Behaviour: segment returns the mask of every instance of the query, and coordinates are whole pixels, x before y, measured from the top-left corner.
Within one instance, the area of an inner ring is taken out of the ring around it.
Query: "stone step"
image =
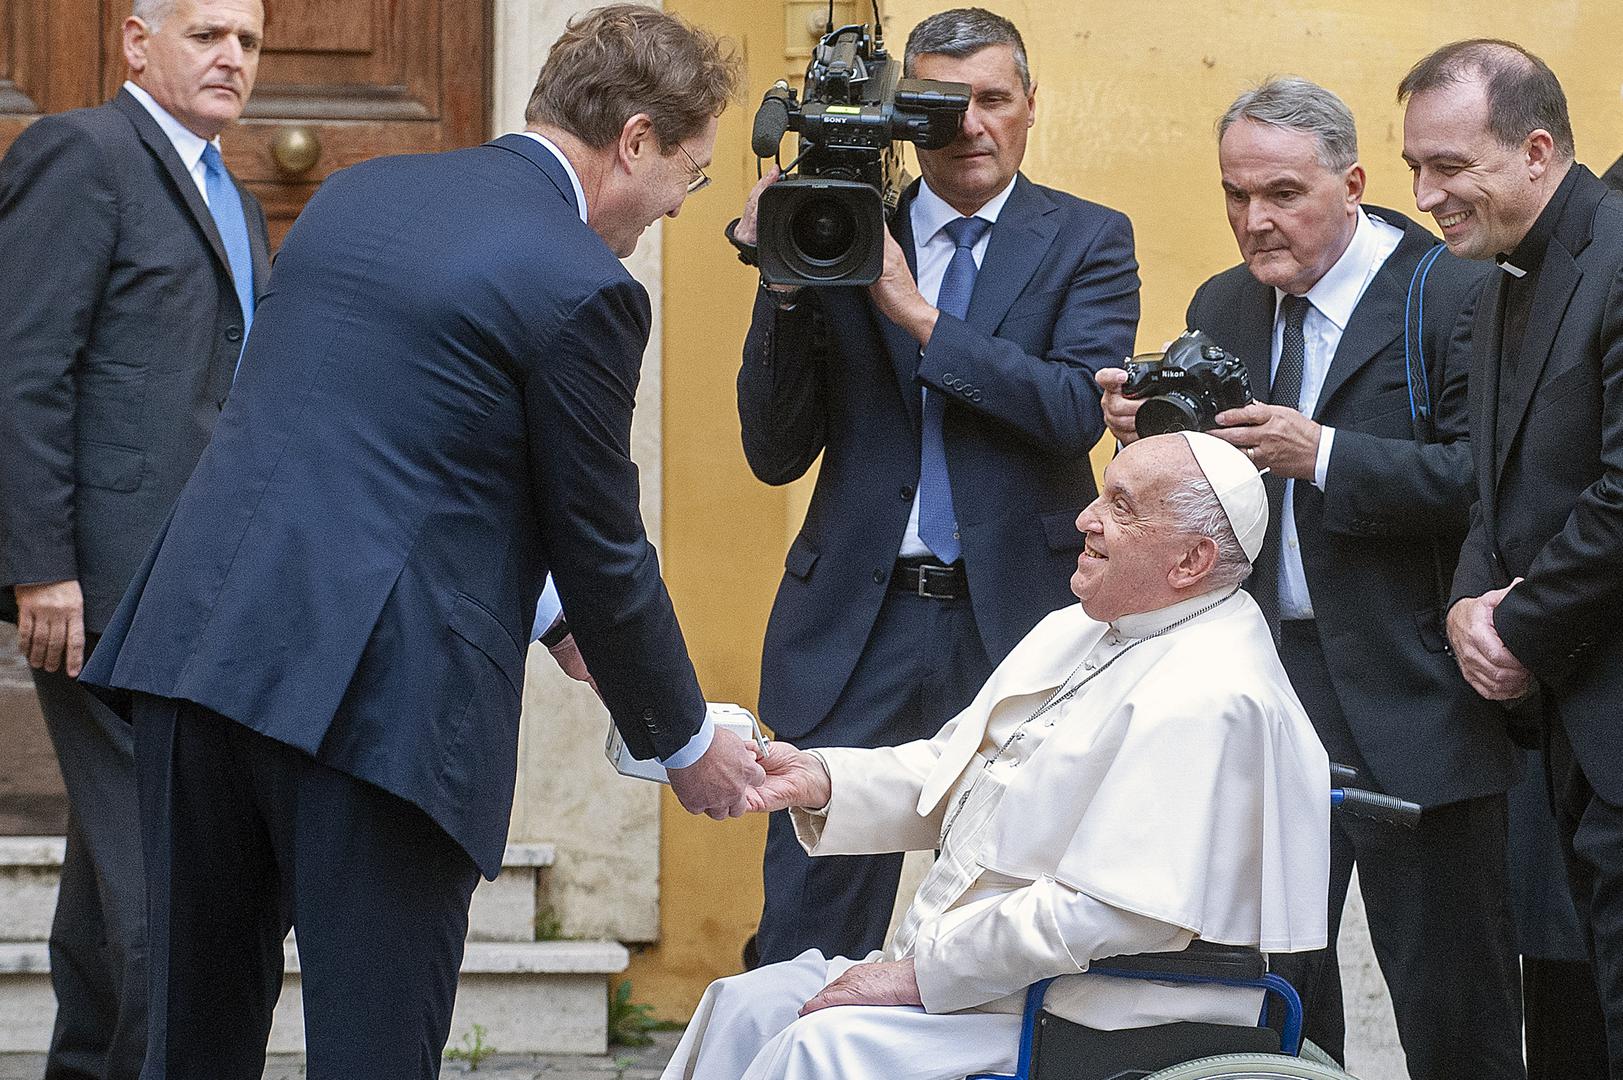
[[[0,941],[47,941],[65,844],[63,837],[37,836],[0,836]],[[540,873],[555,862],[555,849],[550,843],[509,843],[504,854],[503,871],[494,882],[480,881],[470,908],[469,942],[534,942],[537,930],[537,892]]]
[[[465,952],[451,1033],[453,1047],[480,1024],[484,1045],[504,1053],[604,1053],[607,1045],[607,977],[625,970],[630,956],[621,943],[604,941],[553,941],[549,942],[470,942]],[[41,1052],[47,1048],[54,1008],[45,942],[0,943],[0,1053]],[[300,975],[296,947],[290,942],[286,948],[283,992],[277,1007],[269,1046],[272,1053],[301,1052],[304,1038]]]
[[[604,1053],[607,1041],[607,976],[624,971],[630,960],[624,945],[611,941],[536,941],[539,877],[556,859],[552,844],[512,843],[506,848],[503,873],[493,882],[481,881],[471,901],[469,938],[462,965],[451,1039],[454,1046],[478,1024],[484,1028],[484,1044],[509,1053]],[[40,1052],[47,1047],[55,1005],[49,981],[48,936],[65,844],[61,836],[0,837],[0,1052]],[[286,947],[284,990],[277,1007],[270,1045],[273,1052],[298,1052],[304,1040],[300,974],[296,945],[291,939]]]

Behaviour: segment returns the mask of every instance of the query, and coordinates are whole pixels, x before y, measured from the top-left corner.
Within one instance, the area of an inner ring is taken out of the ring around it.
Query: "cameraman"
[[[1217,435],[1244,449],[1268,475],[1271,509],[1269,533],[1248,586],[1273,625],[1282,661],[1332,760],[1358,768],[1362,783],[1426,807],[1417,829],[1401,831],[1338,816],[1331,830],[1330,948],[1278,959],[1274,968],[1296,984],[1306,1004],[1307,1036],[1340,1060],[1345,1028],[1335,940],[1354,863],[1412,1079],[1522,1077],[1516,956],[1509,935],[1505,866],[1506,795],[1515,771],[1502,719],[1468,687],[1446,650],[1441,616],[1475,490],[1466,419],[1470,332],[1483,271],[1436,249],[1433,234],[1395,212],[1361,205],[1364,184],[1353,117],[1338,96],[1301,78],[1279,78],[1240,95],[1218,123],[1220,170],[1228,216],[1244,262],[1210,279],[1197,290],[1186,319],[1246,362],[1256,403],[1219,414]],[[1104,375],[1106,415],[1118,439],[1132,441],[1135,404],[1116,394],[1122,379]]]
[[[1130,224],[1121,213],[1031,183],[1019,174],[1036,95],[1022,40],[1013,23],[979,8],[965,8],[929,16],[910,34],[903,63],[906,76],[968,83],[973,94],[958,137],[944,149],[918,152],[923,179],[908,189],[892,221],[882,276],[873,286],[760,291],[738,381],[744,450],[756,475],[771,485],[792,482],[823,457],[807,518],[791,549],[765,638],[760,709],[764,721],[799,747],[892,745],[929,736],[966,705],[1000,659],[1046,614],[1072,600],[1063,584],[1081,548],[1073,520],[1096,493],[1088,453],[1105,429],[1094,374],[1130,351],[1140,310]],[[785,813],[771,820],[764,863],[765,904],[757,942],[761,962],[784,961],[811,947],[833,956],[862,957],[880,947],[889,924],[902,856],[807,858]],[[759,193],[777,178],[775,169],[751,192],[735,235],[753,244]]]

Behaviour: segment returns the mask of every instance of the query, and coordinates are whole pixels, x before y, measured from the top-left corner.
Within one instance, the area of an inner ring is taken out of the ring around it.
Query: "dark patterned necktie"
[[[1285,316],[1285,325],[1279,362],[1275,372],[1270,392],[1270,403],[1296,408],[1300,407],[1305,360],[1305,345],[1304,324],[1306,314],[1311,305],[1305,297],[1286,295],[1280,304]]]
[[[961,556],[961,547],[952,496],[943,436],[944,398],[936,390],[925,388],[921,421],[921,455],[919,489],[919,537],[942,562],[950,565]],[[977,271],[972,249],[992,223],[984,219],[971,217],[950,221],[943,227],[956,246],[939,288],[936,307],[941,312],[963,320],[967,313]]]

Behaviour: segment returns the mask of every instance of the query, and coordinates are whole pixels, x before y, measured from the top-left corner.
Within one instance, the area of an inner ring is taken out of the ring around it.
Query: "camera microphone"
[[[752,152],[759,158],[776,157],[782,139],[789,129],[790,117],[788,100],[790,92],[786,83],[780,80],[765,95],[755,115],[751,140]]]

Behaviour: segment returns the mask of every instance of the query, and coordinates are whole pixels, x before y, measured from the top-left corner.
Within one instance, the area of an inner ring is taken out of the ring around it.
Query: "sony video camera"
[[[758,257],[763,281],[783,285],[867,285],[878,279],[882,269],[886,220],[897,204],[905,184],[898,141],[910,141],[925,149],[942,149],[955,138],[971,95],[968,84],[900,78],[901,61],[887,55],[879,34],[858,23],[829,32],[816,47],[806,73],[803,103],[783,80],[768,90],[755,117],[751,146],[758,157],[776,157],[782,137],[790,130],[799,134],[798,174],[768,187],[758,201]]]
[[[1217,414],[1228,409],[1244,407],[1253,400],[1245,364],[1198,329],[1188,330],[1171,343],[1165,352],[1137,355],[1125,364],[1128,378],[1121,391],[1124,397],[1143,401],[1135,417],[1135,430],[1141,438],[1184,430],[1207,431],[1215,427]]]

